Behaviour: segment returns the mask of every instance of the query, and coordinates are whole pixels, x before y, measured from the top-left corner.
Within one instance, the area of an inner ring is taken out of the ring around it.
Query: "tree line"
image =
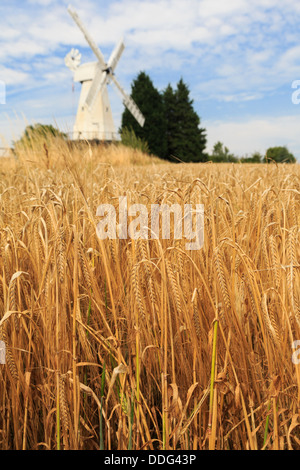
[[[296,159],[292,153],[288,150],[286,146],[277,146],[268,148],[264,156],[259,152],[255,152],[250,156],[239,157],[232,154],[226,146],[219,141],[214,146],[211,155],[209,156],[209,160],[216,163],[224,162],[239,163],[296,163]]]
[[[145,117],[145,123],[142,128],[126,107],[123,112],[119,131],[122,143],[172,162],[206,162],[259,163],[280,162],[295,163],[297,158],[284,146],[272,147],[266,150],[265,156],[256,151],[250,156],[238,157],[230,152],[228,148],[220,141],[215,144],[210,154],[206,150],[207,138],[206,129],[201,126],[201,120],[193,106],[193,101],[190,97],[190,92],[188,87],[181,78],[174,89],[169,83],[163,91],[158,91],[151,79],[143,70],[133,81],[131,87],[131,96]],[[14,147],[26,143],[31,143],[35,137],[46,138],[47,133],[51,136],[59,135],[60,137],[67,138],[67,136],[56,129],[52,125],[39,124],[27,126],[20,140],[14,143]]]

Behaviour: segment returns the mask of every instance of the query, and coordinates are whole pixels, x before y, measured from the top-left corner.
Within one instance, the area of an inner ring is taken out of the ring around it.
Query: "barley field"
[[[300,368],[295,341],[300,341],[300,254],[299,241],[300,165],[253,164],[176,164],[166,163],[119,145],[98,148],[87,145],[69,147],[65,142],[53,141],[20,151],[17,158],[0,159],[0,339],[5,346],[5,360],[0,366],[0,450],[39,450],[175,450],[246,450],[300,449]],[[102,240],[96,234],[98,205],[108,203],[117,206],[119,196],[126,195],[131,203],[204,204],[204,247],[200,250],[186,251],[184,239]]]

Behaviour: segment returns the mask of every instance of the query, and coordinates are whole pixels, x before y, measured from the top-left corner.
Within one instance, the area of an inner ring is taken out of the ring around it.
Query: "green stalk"
[[[132,396],[131,401],[130,413],[129,420],[129,435],[128,450],[132,450],[132,434],[134,415],[134,396]]]
[[[100,402],[101,406],[100,407],[100,413],[99,426],[100,430],[99,434],[100,444],[100,450],[104,450],[104,446],[103,431],[103,415],[102,411],[103,407],[103,397],[101,397]]]
[[[57,404],[56,417],[56,421],[57,439],[57,450],[60,450],[60,411],[59,394],[59,390],[57,387]],[[58,383],[58,378],[57,381]],[[59,388],[59,383],[58,386]]]
[[[104,361],[101,379],[101,383],[100,396],[101,396],[100,403],[101,403],[100,410],[100,418],[99,422],[100,434],[100,450],[104,450],[104,446],[103,429],[103,415],[102,411],[103,407],[103,399],[105,383],[105,374],[106,366]]]
[[[266,419],[266,423],[265,427],[264,436],[263,446],[265,445],[267,438],[268,434],[269,422],[269,413]],[[271,402],[270,400],[268,407],[268,413],[270,410],[271,406]]]
[[[88,327],[90,322],[91,308],[91,301],[89,298],[89,305],[87,319],[87,325]],[[84,369],[84,384],[87,385],[87,366],[85,366]],[[89,332],[87,329],[86,333],[87,339],[89,336]],[[86,401],[86,393],[84,393],[84,404]]]
[[[137,331],[136,342],[136,401],[137,405],[136,412],[136,416],[137,436],[137,447],[139,447],[139,415],[140,409],[139,411],[140,397],[140,372],[139,351],[139,334]]]
[[[210,395],[209,410],[209,420],[208,425],[209,429],[209,433],[211,432],[212,422],[213,403],[214,395],[214,383],[215,379],[216,357],[217,340],[218,324],[218,320],[215,320],[214,323],[213,344],[212,354],[211,371]]]

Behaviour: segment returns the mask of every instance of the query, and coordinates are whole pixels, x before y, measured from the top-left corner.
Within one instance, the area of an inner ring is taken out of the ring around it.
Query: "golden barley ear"
[[[297,293],[295,289],[296,284],[296,280],[298,277],[297,268],[298,264],[296,250],[296,246],[298,242],[298,237],[299,227],[295,226],[290,229],[288,236],[287,243],[287,260],[288,264],[287,269],[287,277],[288,293],[290,300],[293,312],[298,325],[300,325],[300,304],[299,299]]]
[[[13,380],[16,382],[19,380],[19,375],[16,363],[11,347],[9,346],[7,328],[7,322],[5,322],[1,325],[0,330],[0,340],[2,340],[5,344],[6,358],[6,362],[8,366],[10,374]]]
[[[223,265],[223,261],[219,250],[218,248],[215,252],[214,257],[214,265],[217,275],[217,277],[220,289],[224,303],[227,309],[230,310],[231,308],[231,302],[226,280],[225,273]]]
[[[195,329],[196,334],[198,338],[199,340],[201,336],[200,318],[199,314],[198,301],[198,290],[195,288],[192,299],[193,313],[193,321]]]
[[[139,275],[140,264],[137,264],[133,266],[131,274],[131,283],[136,303],[140,314],[144,319],[146,314],[143,301],[143,297]]]
[[[60,284],[64,283],[65,278],[66,260],[66,248],[65,231],[63,225],[61,225],[58,232],[57,241],[57,266]]]
[[[170,261],[167,258],[165,261],[167,273],[167,275],[169,279],[174,299],[175,306],[178,314],[181,319],[181,317],[183,312],[182,308],[180,295],[179,290],[178,283],[175,277],[174,270],[174,269],[171,265]]]
[[[9,243],[5,245],[4,252],[4,270],[5,278],[7,285],[8,285],[10,278],[11,280],[13,269],[12,271],[12,266],[13,262],[10,244]]]
[[[60,412],[62,420],[63,427],[65,432],[67,432],[70,428],[69,408],[66,396],[66,375],[64,374],[60,374],[59,377],[59,390],[60,408]]]
[[[85,286],[88,292],[89,291],[91,290],[92,284],[90,273],[85,255],[84,254],[82,247],[79,243],[78,245],[78,256],[82,274],[84,281]]]
[[[270,245],[270,254],[272,270],[273,270],[274,274],[276,288],[278,289],[280,288],[281,278],[280,260],[277,246],[276,239],[273,235],[270,235],[269,239]]]
[[[266,329],[269,335],[269,336],[274,343],[275,346],[278,346],[280,343],[278,326],[277,322],[275,318],[273,309],[268,306],[268,297],[267,293],[263,293],[261,301],[261,305],[262,309],[263,317],[265,323]]]
[[[149,267],[150,262],[149,245],[147,240],[141,239],[137,239],[137,255],[141,262],[141,268],[143,272],[142,281],[142,287],[148,291],[152,307],[155,313],[158,307],[157,295],[155,289],[155,283],[153,279],[152,272],[150,266]]]

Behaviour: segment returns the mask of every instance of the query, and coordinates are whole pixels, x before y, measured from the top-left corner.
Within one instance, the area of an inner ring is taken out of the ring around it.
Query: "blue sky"
[[[293,82],[300,79],[300,2],[296,0],[229,0],[123,0],[72,0],[35,0],[15,1],[0,0],[0,85],[6,89],[6,104],[0,104],[0,134],[3,142],[9,142],[19,136],[27,123],[41,122],[55,124],[65,131],[72,131],[80,89],[79,83],[72,93],[72,74],[64,63],[64,57],[73,46],[82,52],[82,62],[94,60],[93,54],[88,47],[82,34],[67,12],[67,6],[71,2],[107,60],[118,39],[123,36],[126,47],[115,72],[117,77],[128,93],[133,80],[142,69],[148,73],[157,89],[162,90],[170,83],[175,87],[181,77],[188,86],[195,109],[201,119],[201,126],[207,129],[208,152],[219,139],[236,155],[249,155],[255,151],[263,153],[269,146],[286,145],[300,161],[300,104],[292,103]],[[116,126],[120,123],[123,106],[114,89],[110,89],[111,104]]]

